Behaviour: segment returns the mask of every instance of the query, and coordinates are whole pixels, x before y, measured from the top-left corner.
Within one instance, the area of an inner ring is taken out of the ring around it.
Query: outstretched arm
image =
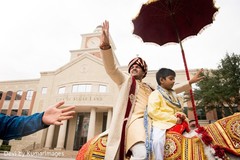
[[[45,128],[46,128],[50,125],[54,124],[55,125],[60,125],[63,123],[60,121],[69,119],[73,117],[75,106],[71,106],[64,108],[58,108],[64,104],[64,102],[59,102],[54,105],[53,105],[46,109],[46,111],[41,113],[36,113],[30,116],[9,116],[1,114],[0,115],[0,123],[1,121],[0,130],[0,139],[8,140],[21,137],[26,136],[33,133]]]
[[[183,84],[177,84],[175,87],[174,85],[174,89],[177,94],[191,89],[191,84],[198,82],[205,78],[205,76],[201,76],[202,72],[203,74],[203,69],[201,69],[188,81],[187,81]]]
[[[102,28],[101,42],[99,48],[100,46],[101,52],[101,54],[104,66],[107,73],[114,82],[119,86],[125,81],[125,75],[119,70],[114,58],[112,49],[111,48],[109,40],[109,22],[105,20],[103,23]]]

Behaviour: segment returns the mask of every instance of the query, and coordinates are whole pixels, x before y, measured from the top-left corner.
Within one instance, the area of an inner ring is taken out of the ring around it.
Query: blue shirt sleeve
[[[9,116],[2,114],[0,114],[0,139],[7,140],[13,139],[29,135],[40,130],[48,127],[50,125],[45,125],[42,121],[42,117],[44,113],[44,112],[40,113],[36,113],[30,116]]]

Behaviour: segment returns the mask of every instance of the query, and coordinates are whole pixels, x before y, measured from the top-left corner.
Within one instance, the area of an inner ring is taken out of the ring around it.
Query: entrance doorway
[[[77,119],[76,130],[75,134],[74,145],[73,150],[74,150],[78,151],[87,141],[88,129],[90,117],[90,113],[88,112],[84,112],[82,113],[78,113]]]

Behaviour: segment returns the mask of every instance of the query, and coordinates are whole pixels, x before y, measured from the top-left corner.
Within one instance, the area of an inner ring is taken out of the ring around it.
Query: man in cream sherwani
[[[143,119],[145,110],[148,102],[148,97],[153,90],[150,86],[142,82],[142,79],[146,76],[147,72],[147,65],[145,61],[139,57],[137,57],[130,61],[128,68],[129,75],[126,74],[120,71],[116,65],[112,52],[111,46],[109,42],[109,25],[108,21],[104,21],[102,28],[102,35],[100,47],[103,61],[105,69],[107,73],[111,78],[119,87],[120,90],[118,99],[113,111],[112,121],[110,127],[108,131],[108,137],[105,156],[105,160],[123,160],[129,158],[132,160],[145,160],[147,155],[146,151],[145,142],[146,137],[144,127],[144,123]],[[194,76],[191,80],[181,87],[174,90],[178,93],[182,91],[185,91],[190,89],[192,83],[199,81],[203,77],[199,77],[200,72]]]

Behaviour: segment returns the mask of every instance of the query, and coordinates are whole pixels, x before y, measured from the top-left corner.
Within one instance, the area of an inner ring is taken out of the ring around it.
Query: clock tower
[[[82,40],[81,44],[80,49],[76,50],[71,50],[71,60],[72,60],[85,53],[91,54],[99,58],[101,58],[100,53],[100,49],[99,47],[101,40],[102,26],[97,26],[93,33],[81,34]],[[112,39],[110,35],[110,42],[113,52],[116,49]]]

